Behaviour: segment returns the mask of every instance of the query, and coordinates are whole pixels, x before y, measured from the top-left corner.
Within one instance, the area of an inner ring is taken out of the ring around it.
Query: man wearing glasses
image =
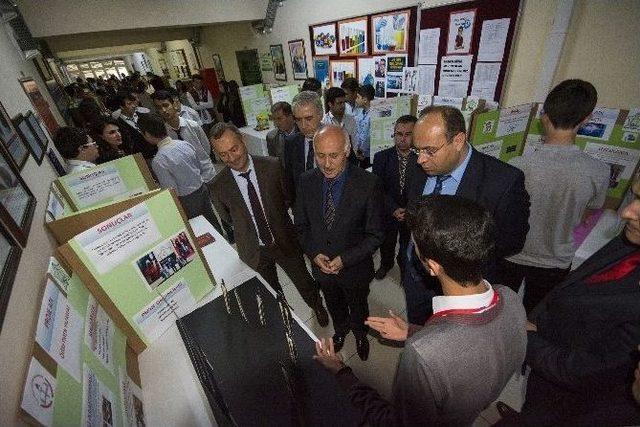
[[[446,106],[432,106],[424,109],[413,130],[413,152],[418,158],[406,192],[409,206],[422,195],[437,194],[456,195],[475,201],[491,213],[497,228],[494,256],[490,263],[485,277],[492,283],[501,283],[502,279],[496,275],[496,261],[519,252],[523,247],[529,227],[529,197],[524,185],[524,174],[518,169],[473,149],[467,141],[464,117],[458,109]],[[423,325],[432,312],[431,298],[441,293],[437,281],[423,273],[410,243],[404,281],[408,322]]]

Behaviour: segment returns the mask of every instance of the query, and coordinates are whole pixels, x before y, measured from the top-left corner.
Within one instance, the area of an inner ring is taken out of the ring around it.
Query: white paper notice
[[[466,96],[468,91],[469,82],[468,80],[462,81],[446,81],[440,80],[438,92],[439,96],[449,97],[453,97],[462,98]]]
[[[454,97],[440,96],[433,96],[433,106],[449,106],[457,108],[461,110],[463,105],[464,100],[463,97]]]
[[[478,61],[489,61],[502,62],[510,21],[510,18],[501,18],[503,19],[487,20],[483,21],[482,29],[478,53]]]
[[[440,28],[432,28],[428,29],[424,29],[420,31],[418,64],[437,64],[439,42],[440,38]]]
[[[286,102],[291,103],[292,99],[291,92],[288,87],[277,87],[270,90],[273,105],[277,102]]]
[[[50,257],[50,260],[47,272],[50,276],[51,275],[55,283],[66,293],[69,285],[70,276],[66,271],[54,257]]]
[[[476,96],[480,98],[492,100],[494,99],[501,63],[485,63],[477,62],[475,69],[471,92],[471,96]]]
[[[93,296],[89,296],[85,321],[85,343],[95,356],[105,367],[110,372],[114,372],[113,353],[114,323],[111,319],[98,303]]]
[[[441,61],[440,78],[440,82],[445,81],[466,81],[470,80],[470,72],[473,55],[454,55],[450,56],[443,56]]]
[[[151,246],[161,238],[160,233],[144,202],[132,208],[97,225],[75,237],[75,239],[83,249],[99,274],[105,274],[124,261],[132,257],[143,249]]]
[[[82,349],[81,342],[83,324],[82,318],[71,305],[52,280],[47,280],[47,282],[39,316],[36,334],[36,341],[49,355],[77,381],[81,382],[81,363],[80,358]]]
[[[432,95],[435,91],[435,85],[434,87],[435,79],[436,65],[418,65],[419,77],[419,82],[418,93],[421,95]]]
[[[55,220],[61,217],[64,212],[65,206],[60,195],[56,192],[52,190],[49,195],[47,206],[47,221]]]
[[[83,367],[83,414],[82,425],[88,427],[110,427],[114,425],[115,402],[112,391],[107,388],[97,377],[93,371],[85,364]]]
[[[605,141],[609,139],[620,112],[620,109],[615,109],[599,107],[596,107],[592,113],[590,120],[579,129],[577,133],[580,136],[593,139],[597,139]]]
[[[92,168],[86,172],[82,172],[77,175],[69,179],[67,183],[71,192],[75,197],[79,209],[96,204],[108,199],[127,193],[127,189],[117,169],[114,166],[110,165],[96,170]]]
[[[531,112],[531,104],[525,104],[516,106],[503,109],[500,111],[500,115],[497,126],[495,137],[501,137],[525,131],[528,123]]]
[[[419,85],[419,72],[418,67],[405,67],[403,70],[403,74],[402,93],[409,93],[413,94],[418,93]]]
[[[258,96],[257,87],[256,85],[252,85],[248,86],[243,86],[239,88],[239,90],[241,98],[247,100],[256,98]]]
[[[152,342],[159,337],[174,323],[176,319],[188,313],[188,310],[195,305],[195,301],[184,279],[180,279],[171,287],[164,292],[153,301],[145,307],[133,317],[133,321],[144,333],[148,341]]]
[[[587,143],[584,148],[584,152],[589,155],[608,164],[611,168],[610,183],[609,188],[615,188],[621,179],[629,180],[632,176],[633,171],[640,157],[640,150],[631,149],[597,143]]]
[[[480,152],[496,158],[499,158],[502,149],[503,141],[499,140],[500,141],[495,141],[479,145],[474,146],[475,149]]]
[[[124,425],[128,427],[137,427],[145,425],[144,419],[142,391],[128,376],[122,367],[119,372],[121,404],[122,412],[122,418],[124,421]]]
[[[51,426],[53,421],[54,407],[54,399],[56,391],[56,380],[35,358],[31,358],[29,369],[23,392],[21,407],[30,415],[43,425],[47,427]]]
[[[635,108],[630,110],[625,121],[623,125],[623,130],[629,132],[640,132],[640,108]]]

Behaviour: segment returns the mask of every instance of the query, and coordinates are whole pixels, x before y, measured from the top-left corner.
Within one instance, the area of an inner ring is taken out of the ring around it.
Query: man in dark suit
[[[310,91],[302,91],[295,96],[292,102],[292,107],[295,120],[300,132],[290,137],[286,138],[284,152],[285,174],[289,185],[292,190],[292,202],[295,202],[298,179],[304,172],[316,168],[314,150],[312,139],[317,130],[321,127],[321,123],[323,116],[323,112],[321,100],[317,93]]]
[[[283,179],[281,167],[278,160],[269,157],[249,156],[240,132],[234,125],[219,122],[211,130],[211,143],[213,149],[226,166],[214,179],[212,184],[213,202],[223,222],[229,224],[233,223],[239,258],[257,272],[277,291],[281,293],[282,289],[277,276],[276,263],[282,267],[300,293],[304,301],[314,310],[320,325],[325,327],[328,323],[328,315],[323,305],[318,286],[309,273],[303,258],[301,248],[297,242],[295,229],[288,213],[288,193]]]
[[[382,218],[383,197],[378,177],[348,163],[350,147],[346,134],[342,128],[334,125],[326,125],[314,137],[315,155],[318,169],[308,171],[300,177],[298,188],[299,195],[295,208],[295,222],[304,251],[312,261],[312,273],[322,288],[333,323],[335,333],[333,340],[337,352],[343,346],[346,334],[352,330],[356,338],[356,346],[361,360],[368,359],[369,343],[366,336],[368,329],[364,322],[368,315],[368,301],[369,285],[374,275],[373,254],[383,241],[384,233]]]
[[[548,294],[529,316],[531,320],[527,325],[528,335],[526,362],[532,369],[528,380],[526,398],[520,415],[502,403],[497,406],[504,417],[500,425],[640,425],[640,409],[632,398],[633,373],[639,359],[638,348],[640,341],[640,205],[640,178],[636,175],[632,188],[634,199],[620,214],[627,221],[624,231],[588,259]]]
[[[118,122],[122,136],[131,142],[133,153],[141,153],[145,159],[149,161],[154,157],[157,152],[157,147],[150,144],[145,140],[137,125],[138,118],[140,114],[145,114],[150,112],[147,108],[139,107],[137,98],[130,92],[119,92],[116,96],[116,102],[118,103],[119,109],[114,112],[113,116]]]
[[[524,185],[524,174],[518,169],[473,149],[467,141],[464,118],[458,109],[446,106],[432,106],[424,109],[414,128],[413,136],[414,152],[418,157],[407,193],[410,209],[412,201],[424,194],[441,194],[458,195],[477,202],[491,213],[498,228],[494,257],[485,276],[491,282],[498,284],[502,281],[496,274],[496,264],[498,260],[517,253],[522,249],[529,227],[529,197]],[[431,298],[441,292],[436,280],[422,273],[411,245],[408,258],[404,283],[407,306],[407,316],[410,323],[423,324],[432,312]]]
[[[284,168],[284,153],[285,141],[287,137],[292,137],[299,132],[298,128],[295,122],[291,106],[288,102],[275,102],[271,108],[271,118],[276,128],[269,132],[266,136],[268,155],[274,157],[278,157]]]
[[[416,162],[415,156],[411,153],[413,130],[417,117],[410,115],[399,117],[394,126],[394,146],[374,154],[373,167],[373,173],[380,177],[385,195],[384,213],[385,225],[385,239],[380,249],[381,263],[375,275],[376,280],[382,280],[393,266],[396,246],[399,237],[399,249],[397,260],[401,273],[401,281],[404,276],[404,270],[406,262],[406,252],[410,234],[405,222],[405,214],[407,202],[406,190],[409,179],[408,174],[413,170],[410,166]]]

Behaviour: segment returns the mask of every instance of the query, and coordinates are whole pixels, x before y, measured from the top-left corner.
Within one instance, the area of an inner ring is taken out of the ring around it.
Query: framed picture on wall
[[[372,50],[374,54],[388,53],[393,52],[404,53],[408,51],[410,10],[406,10],[396,12],[379,14],[372,16],[371,23],[373,38]]]
[[[355,56],[368,55],[368,17],[361,17],[340,21],[338,23],[338,44],[340,56]]]
[[[47,143],[47,139],[37,124],[37,128],[41,131],[38,134],[31,121],[35,119],[35,117],[32,112],[28,112],[27,115],[20,114],[14,117],[12,121],[17,131],[27,146],[32,156],[38,165],[41,165],[46,149]]]
[[[330,60],[330,83],[331,87],[340,87],[346,78],[351,77],[356,78],[356,59],[346,59],[342,60]]]
[[[11,238],[9,232],[0,224],[0,331],[1,331],[6,311],[13,286],[22,251],[21,247]]]
[[[34,109],[42,119],[50,134],[55,135],[59,128],[59,126],[47,102],[34,79],[30,77],[19,79],[19,81],[23,89],[29,98]]]
[[[449,14],[449,26],[447,42],[447,54],[466,54],[470,53],[476,13],[476,9],[468,9],[470,10],[457,11]]]
[[[308,76],[306,57],[304,42],[301,38],[297,40],[288,41],[288,43],[291,59],[292,64],[293,74],[295,80],[305,80]]]
[[[27,160],[29,153],[25,145],[22,140],[18,135],[3,105],[0,102],[0,139],[3,145],[7,150],[12,160],[17,166],[20,171]]]
[[[337,42],[336,22],[331,23],[322,24],[314,26],[311,26],[311,41],[312,55],[314,56],[329,55],[338,55]]]
[[[329,57],[322,57],[320,58],[314,58],[313,61],[314,77],[320,81],[323,87],[328,87],[330,83],[329,74]]]
[[[277,45],[270,45],[270,51],[272,60],[274,77],[276,81],[287,81],[287,76],[282,43]]]
[[[0,221],[6,228],[14,239],[22,246],[26,246],[28,236],[36,203],[36,199],[21,177],[19,172],[9,157],[5,149],[0,149]]]

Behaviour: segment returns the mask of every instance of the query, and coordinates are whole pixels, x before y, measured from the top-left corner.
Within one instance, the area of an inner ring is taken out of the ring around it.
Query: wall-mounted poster
[[[368,17],[361,17],[338,22],[339,50],[340,56],[351,56],[368,55]]]
[[[386,68],[386,93],[399,93],[403,91],[403,83],[404,77],[403,70],[407,65],[407,54],[388,54],[386,57],[387,70]]]
[[[36,200],[5,151],[0,149],[0,219],[18,243],[24,247],[26,243],[32,221]]]
[[[334,21],[333,23],[323,24],[311,27],[311,35],[312,53],[314,56],[327,55],[338,55],[337,45],[336,24]]]
[[[213,63],[213,67],[216,72],[217,77],[219,82],[220,81],[225,80],[224,72],[223,69],[220,56],[216,53],[215,52],[212,56]]]
[[[449,19],[449,29],[447,43],[447,54],[465,54],[470,52],[474,25],[476,13],[476,9],[471,9],[452,13],[451,12]]]
[[[296,80],[305,80],[308,76],[306,58],[304,42],[301,38],[297,40],[289,41],[288,43],[291,59],[294,78]]]
[[[273,67],[272,62],[272,58],[270,54],[271,53],[261,53],[260,56],[261,71],[272,71]]]
[[[40,129],[40,134],[37,134],[31,123],[30,117],[33,117],[33,113],[28,111],[27,116],[20,114],[13,118],[12,120],[16,129],[20,135],[22,139],[26,142],[30,152],[38,165],[41,165],[46,149],[47,139],[42,140],[42,130]]]
[[[358,80],[361,85],[370,85],[375,87],[375,58],[358,58],[357,60]]]
[[[328,87],[330,83],[329,72],[329,57],[323,58],[314,58],[313,63],[314,73],[314,77],[320,81],[323,87]]]
[[[282,43],[277,45],[271,45],[270,49],[273,65],[274,78],[279,81],[287,81],[286,68],[284,58]]]
[[[330,60],[330,83],[331,87],[340,87],[346,78],[351,77],[356,77],[356,59],[350,60]]]
[[[2,104],[0,102],[0,141],[7,150],[12,160],[17,166],[20,171],[27,160],[29,153],[25,145],[16,132],[12,122]]]
[[[0,225],[0,330],[1,332],[3,322],[10,296],[22,251],[19,245],[10,237],[8,232]]]
[[[376,15],[372,16],[373,54],[393,52],[407,52],[409,35],[408,31],[410,14],[410,9],[403,11]]]
[[[59,128],[59,126],[47,102],[34,79],[30,77],[26,77],[18,80],[29,98],[34,108],[38,113],[39,117],[42,119],[50,134],[55,135]]]

